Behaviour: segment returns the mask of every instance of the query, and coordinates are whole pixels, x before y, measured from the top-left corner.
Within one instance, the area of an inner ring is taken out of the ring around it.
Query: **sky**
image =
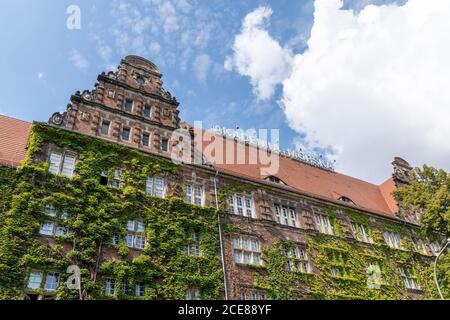
[[[402,157],[415,166],[426,164],[450,170],[450,54],[450,0],[296,0],[237,1],[223,0],[97,0],[3,0],[0,9],[0,67],[3,73],[0,79],[0,113],[28,121],[46,121],[56,111],[63,112],[76,90],[93,89],[98,74],[104,71],[115,70],[121,59],[130,54],[140,55],[157,64],[163,74],[164,87],[180,101],[180,118],[189,123],[201,120],[205,129],[217,124],[226,128],[256,129],[280,129],[280,147],[316,151],[335,161],[337,171],[379,184],[392,175],[391,162],[396,155]],[[73,25],[73,6],[79,7],[80,26]]]

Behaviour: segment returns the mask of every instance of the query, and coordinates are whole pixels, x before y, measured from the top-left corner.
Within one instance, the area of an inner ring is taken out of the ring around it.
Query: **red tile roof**
[[[396,188],[392,178],[388,180],[380,186],[367,182],[342,174],[322,169],[283,156],[279,156],[279,172],[273,175],[285,183],[291,188],[304,194],[330,201],[342,203],[338,199],[342,197],[350,199],[357,207],[389,217],[396,218],[395,214],[398,210],[396,202],[391,193]],[[250,178],[257,180],[263,180],[268,176],[264,173],[264,169],[268,165],[262,165],[258,160],[256,164],[237,164],[215,163],[211,161],[211,164],[218,170],[232,174]],[[248,160],[249,149],[254,147],[245,146],[246,158]],[[210,143],[207,142],[202,145],[204,151]],[[284,185],[278,184],[279,188],[284,188]],[[237,144],[244,145],[239,142],[234,142]],[[226,147],[224,142],[224,152]]]
[[[15,167],[19,166],[21,160],[25,159],[26,153],[26,148],[31,128],[31,123],[2,115],[0,115],[0,164]]]

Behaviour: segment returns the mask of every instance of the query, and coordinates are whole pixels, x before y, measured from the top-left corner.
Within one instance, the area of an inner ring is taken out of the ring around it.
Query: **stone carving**
[[[409,183],[411,181],[412,175],[412,168],[407,161],[399,157],[395,157],[393,162],[392,163],[394,170],[393,176],[394,178],[395,179],[405,183]]]
[[[66,113],[62,114],[58,112],[55,112],[50,118],[48,122],[51,124],[58,125],[56,126],[61,126],[64,122],[66,115]]]
[[[81,112],[80,120],[81,119],[83,121],[89,121],[91,117],[90,113],[88,112]]]

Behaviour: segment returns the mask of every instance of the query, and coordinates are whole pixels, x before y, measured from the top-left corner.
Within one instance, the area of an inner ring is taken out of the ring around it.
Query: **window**
[[[122,132],[122,140],[127,141],[129,141],[130,137],[130,128],[126,127],[123,127]]]
[[[124,109],[126,112],[130,112],[131,114],[133,107],[133,101],[130,99],[126,99],[125,102]]]
[[[145,78],[140,75],[137,75],[136,77],[136,81],[140,86],[141,84],[141,86],[145,84],[146,80],[145,82]]]
[[[246,296],[244,292],[240,292],[239,295],[239,300],[246,300]]]
[[[199,206],[203,205],[203,197],[204,199],[203,192],[203,187],[200,185],[195,185],[187,184],[186,186],[185,201]]]
[[[146,187],[146,194],[154,196],[160,198],[164,198],[165,194],[165,182],[164,178],[160,177],[147,176]]]
[[[261,293],[259,296],[259,299],[258,298],[258,293],[256,292],[251,292],[249,296],[249,298],[250,300],[265,300],[267,299],[267,295],[265,293]],[[247,296],[245,292],[240,292],[239,295],[239,300],[247,300]]]
[[[129,220],[127,223],[127,228],[128,232],[126,236],[126,240],[127,246],[131,248],[135,248],[141,250],[144,248],[145,244],[145,238],[144,236],[145,226],[143,222],[134,220]]]
[[[39,233],[43,235],[49,235],[49,236],[53,235],[54,229],[54,223],[52,222],[46,222],[41,224]]]
[[[146,118],[150,118],[151,116],[151,107],[149,105],[145,105],[143,108],[143,116]]]
[[[425,243],[422,239],[418,239],[414,244],[416,251],[421,254],[428,255],[428,251]]]
[[[417,277],[414,276],[412,270],[405,269],[403,268],[399,268],[399,271],[402,278],[405,284],[406,288],[411,289],[417,290],[421,290],[421,288],[417,281]]]
[[[145,290],[143,283],[141,282],[137,282],[135,286],[135,296],[140,297],[144,295],[144,288]]]
[[[57,288],[59,283],[59,276],[58,274],[53,272],[50,272],[48,273],[47,274],[44,289],[44,290],[49,291],[56,291]]]
[[[339,269],[340,268],[332,267],[331,270],[331,275],[337,277],[341,275],[341,273]]]
[[[437,256],[439,253],[441,249],[441,247],[437,242],[434,242],[430,243],[430,248],[432,252],[433,255]]]
[[[114,295],[115,289],[115,280],[113,279],[107,279],[105,282],[105,295],[108,296]]]
[[[198,237],[198,235],[194,232],[190,234],[185,233],[184,236],[185,241],[184,250],[184,254],[187,256],[200,256],[201,254],[200,249],[200,245]]]
[[[169,151],[168,150],[168,139],[166,138],[162,138],[161,143],[161,150],[165,152]]]
[[[187,300],[200,300],[201,298],[200,292],[199,290],[195,288],[191,288],[186,291],[185,298]]]
[[[297,216],[294,208],[291,208],[286,206],[282,206],[278,204],[274,204],[275,210],[275,218],[277,223],[290,226],[296,227],[297,225]]]
[[[65,154],[51,153],[50,157],[50,161],[49,172],[53,174],[65,176],[69,178],[73,176],[74,169],[75,167],[76,157],[72,155]]]
[[[128,295],[128,280],[123,280],[121,286],[121,291],[122,295]]]
[[[32,271],[29,276],[27,287],[27,289],[32,289],[32,290],[40,288],[41,286],[42,281],[43,277],[43,272],[41,271]]]
[[[119,237],[116,233],[115,235],[112,235],[111,240],[111,245],[115,246],[119,244]]]
[[[262,265],[260,245],[259,241],[255,239],[243,236],[238,236],[233,238],[234,259],[236,263],[244,264],[257,265],[259,266]]]
[[[40,235],[53,236],[67,236],[67,229],[58,223],[67,219],[68,215],[66,211],[58,212],[54,207],[50,205],[46,205],[44,210],[47,217],[51,218],[50,219],[41,223],[39,231]]]
[[[149,144],[149,139],[150,135],[147,133],[143,133],[142,138],[142,144],[143,146],[147,146],[148,148]]]
[[[253,217],[252,197],[242,195],[234,194],[230,194],[228,203],[229,205],[229,212],[232,214],[238,215],[242,216]]]
[[[389,247],[397,249],[402,249],[401,242],[401,238],[400,234],[388,231],[385,231],[383,235],[386,243]]]
[[[308,258],[306,251],[306,249],[295,244],[292,248],[284,248],[284,254],[288,259],[284,268],[288,271],[295,271],[305,273],[310,273],[310,268]]]
[[[356,239],[359,241],[365,242],[368,243],[372,243],[374,242],[372,238],[369,236],[367,227],[364,225],[352,222],[351,223],[352,233],[355,239]]]
[[[330,223],[329,217],[325,215],[319,214],[314,214],[316,226],[319,232],[322,233],[326,234],[333,235],[334,233],[333,229]]]
[[[266,180],[274,183],[285,184],[282,180],[277,177],[273,176],[269,176],[264,179]]]
[[[109,184],[110,186],[115,187],[120,187],[121,185],[121,169],[115,169],[112,181]]]
[[[109,135],[109,132],[110,122],[106,120],[103,120],[101,126],[100,134],[101,133],[103,135]]]

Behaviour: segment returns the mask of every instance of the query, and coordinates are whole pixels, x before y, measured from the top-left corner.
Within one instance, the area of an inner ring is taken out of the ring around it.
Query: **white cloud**
[[[272,11],[270,7],[260,7],[247,15],[243,20],[241,33],[235,37],[233,48],[234,53],[232,57],[227,57],[224,64],[225,69],[230,70],[235,69],[241,74],[250,77],[250,81],[254,87],[254,91],[259,99],[265,100],[271,97],[275,90],[275,86],[281,82],[289,72],[292,58],[291,51],[287,48],[281,47],[279,43],[271,37],[265,29],[267,20],[271,17]]]
[[[450,170],[450,90],[450,59],[450,43],[446,40],[450,31],[450,0],[409,0],[405,5],[367,6],[357,14],[350,10],[341,10],[342,4],[340,0],[315,1],[314,23],[308,43],[308,48],[304,53],[295,55],[292,65],[292,71],[283,81],[282,105],[290,125],[293,129],[307,134],[305,142],[310,147],[333,147],[336,151],[339,171],[378,183],[388,177],[392,171],[390,164],[394,156],[401,156],[415,165],[429,164]],[[272,72],[260,73],[261,78],[273,79]],[[247,53],[242,49],[236,49],[235,57]],[[255,58],[247,55],[247,65],[252,65]],[[249,75],[247,71],[237,68],[242,75]],[[251,81],[258,91],[258,82]],[[258,33],[268,33],[258,29]]]
[[[87,59],[81,55],[79,51],[75,49],[73,49],[70,54],[69,57],[70,60],[77,69],[81,70],[85,70],[89,67],[89,63]]]
[[[198,80],[202,82],[206,80],[209,71],[212,64],[211,58],[206,54],[199,54],[194,60],[192,65],[194,73]]]
[[[160,44],[157,42],[151,42],[149,46],[149,52],[152,54],[158,54],[160,52],[161,48]]]
[[[37,77],[38,80],[40,80],[44,79],[45,75],[45,73],[43,72],[38,72]]]

